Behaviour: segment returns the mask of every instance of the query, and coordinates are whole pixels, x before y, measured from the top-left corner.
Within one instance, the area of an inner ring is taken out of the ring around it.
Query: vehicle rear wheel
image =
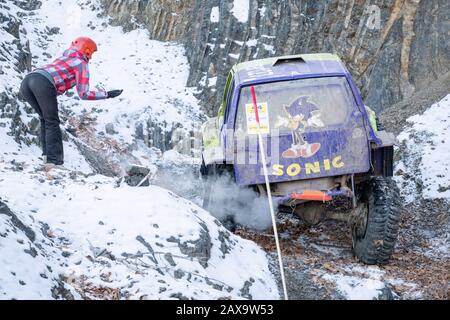
[[[400,219],[400,210],[398,201],[399,195],[399,190],[394,180],[390,177],[373,177],[365,184],[361,199],[367,206],[366,214],[352,224],[352,233],[353,251],[357,258],[363,262],[369,264],[387,264],[393,251],[397,237]]]

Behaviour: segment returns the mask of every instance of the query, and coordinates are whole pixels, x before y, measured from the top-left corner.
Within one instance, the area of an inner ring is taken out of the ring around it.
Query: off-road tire
[[[366,202],[368,208],[365,220],[365,231],[360,226],[352,226],[353,252],[359,260],[367,264],[386,264],[388,263],[394,248],[398,233],[400,217],[399,190],[394,180],[390,177],[372,177],[365,185],[360,201]]]

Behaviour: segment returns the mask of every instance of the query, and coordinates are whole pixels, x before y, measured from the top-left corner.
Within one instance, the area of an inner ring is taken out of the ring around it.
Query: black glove
[[[120,95],[123,91],[124,90],[110,90],[112,91],[108,91],[107,94],[107,98],[114,98]]]

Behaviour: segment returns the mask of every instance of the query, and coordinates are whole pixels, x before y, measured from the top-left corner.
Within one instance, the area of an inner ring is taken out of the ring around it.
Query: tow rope
[[[258,129],[258,136],[259,146],[264,175],[265,177],[266,188],[272,222],[276,245],[280,272],[284,294],[285,300],[288,300],[288,297],[283,265],[281,252],[278,234],[275,215],[273,205],[267,168],[265,150],[261,132],[258,109],[257,101],[254,86],[249,87],[251,90],[253,105],[255,112],[255,117]]]

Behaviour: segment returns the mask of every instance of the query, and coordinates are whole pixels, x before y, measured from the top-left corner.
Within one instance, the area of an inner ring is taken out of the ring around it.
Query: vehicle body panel
[[[258,85],[296,80],[339,77],[344,78],[352,96],[352,106],[345,123],[335,126],[328,126],[319,131],[310,130],[304,133],[305,140],[320,142],[320,150],[306,158],[287,159],[279,155],[271,155],[268,147],[278,143],[280,152],[289,148],[293,143],[293,134],[286,132],[275,135],[268,133],[263,135],[271,183],[291,181],[366,172],[371,170],[371,146],[381,146],[382,144],[369,120],[368,114],[358,90],[350,74],[338,57],[331,54],[311,54],[273,58],[251,61],[235,65],[228,76],[222,103],[219,110],[217,127],[220,144],[224,151],[224,163],[234,164],[236,182],[241,185],[250,185],[264,183],[258,144],[256,142],[256,135],[249,135],[243,141],[235,137],[236,120],[241,91],[253,85],[258,93]],[[297,58],[295,62],[288,61]],[[242,163],[243,158],[247,160]]]

